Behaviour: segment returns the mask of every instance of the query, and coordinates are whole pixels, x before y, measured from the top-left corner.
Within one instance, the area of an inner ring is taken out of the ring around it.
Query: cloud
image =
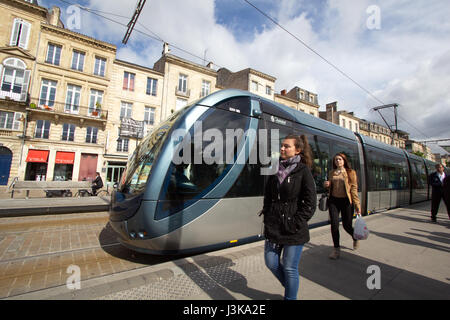
[[[206,53],[206,60],[235,71],[250,67],[277,77],[276,90],[289,89],[298,86],[317,93],[322,109],[327,102],[338,101],[338,108],[354,111],[356,116],[383,123],[381,118],[369,109],[382,103],[399,103],[399,129],[410,132],[412,137],[419,139],[449,137],[448,115],[450,110],[449,83],[450,56],[447,43],[450,43],[450,8],[445,1],[369,0],[281,0],[277,2],[266,0],[252,0],[254,4],[279,21],[282,25],[377,98],[375,99],[300,43],[241,0],[152,0],[146,4],[127,46],[119,45],[127,28],[87,13],[83,15],[83,32],[102,40],[118,44],[118,57],[151,67],[160,56],[162,43],[136,31],[157,35],[172,45],[172,53],[198,63],[203,63],[202,59]],[[106,16],[126,24],[134,9],[134,2],[114,0],[89,0],[86,5],[97,10],[116,14]],[[366,22],[374,14],[366,10],[373,5],[379,9],[380,29],[369,29]],[[193,53],[196,57],[176,49],[176,46]]]

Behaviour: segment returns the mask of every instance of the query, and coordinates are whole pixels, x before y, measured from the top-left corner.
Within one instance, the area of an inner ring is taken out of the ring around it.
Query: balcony
[[[106,125],[108,115],[108,111],[97,108],[76,105],[51,101],[44,101],[41,99],[31,98],[29,106],[28,104],[27,109],[33,112],[42,113],[49,113],[55,115],[55,119],[58,120],[60,116],[78,118],[82,124],[86,120],[91,120],[103,122],[104,125]]]
[[[189,98],[190,96],[190,89],[184,89],[183,91],[183,88],[179,88],[177,85],[175,88],[175,95],[185,97],[185,98]]]

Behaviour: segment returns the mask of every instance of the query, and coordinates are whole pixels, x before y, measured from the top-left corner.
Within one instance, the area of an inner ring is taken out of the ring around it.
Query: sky
[[[450,138],[450,18],[450,2],[443,0],[248,0],[255,6],[272,18],[292,34],[282,29],[243,0],[147,0],[143,11],[127,44],[121,43],[126,31],[126,27],[136,8],[137,0],[39,0],[40,5],[49,8],[55,5],[62,9],[62,20],[66,28],[117,45],[117,58],[150,67],[161,57],[163,40],[169,44],[173,54],[201,64],[213,62],[216,68],[223,67],[235,72],[249,67],[276,77],[275,91],[289,90],[297,86],[318,94],[320,110],[324,110],[327,103],[338,101],[338,110],[348,110],[360,118],[385,124],[379,114],[371,109],[376,106],[398,103],[398,129],[408,132],[413,140],[429,140]],[[386,109],[381,112],[390,126],[394,124],[393,109]],[[434,152],[446,153],[435,144],[428,144]],[[78,9],[74,4],[89,8],[91,12]],[[450,145],[449,141],[440,144]]]

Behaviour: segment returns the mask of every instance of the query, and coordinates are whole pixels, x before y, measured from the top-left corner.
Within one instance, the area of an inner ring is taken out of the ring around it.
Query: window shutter
[[[30,75],[31,71],[29,70],[25,70],[24,75],[23,81],[21,94],[20,99],[20,101],[26,101],[28,96],[28,90],[30,79]]]
[[[19,41],[18,46],[24,49],[27,49],[30,32],[31,26],[31,24],[27,22],[23,21],[22,22],[22,28]]]
[[[23,114],[19,112],[15,112],[14,114],[13,129],[14,130],[20,130],[20,124],[21,120],[20,119],[22,118]]]
[[[14,19],[12,31],[11,35],[10,44],[12,46],[16,46],[17,44],[18,36],[21,24],[21,20],[17,18],[15,19]]]

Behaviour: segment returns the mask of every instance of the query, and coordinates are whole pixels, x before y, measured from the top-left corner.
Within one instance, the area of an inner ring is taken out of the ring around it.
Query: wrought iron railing
[[[92,118],[103,119],[107,119],[108,115],[108,111],[103,109],[99,104],[93,107],[81,106],[77,104],[64,103],[47,100],[42,99],[32,98],[28,107],[33,110],[45,111],[57,114],[62,114],[79,116]]]

